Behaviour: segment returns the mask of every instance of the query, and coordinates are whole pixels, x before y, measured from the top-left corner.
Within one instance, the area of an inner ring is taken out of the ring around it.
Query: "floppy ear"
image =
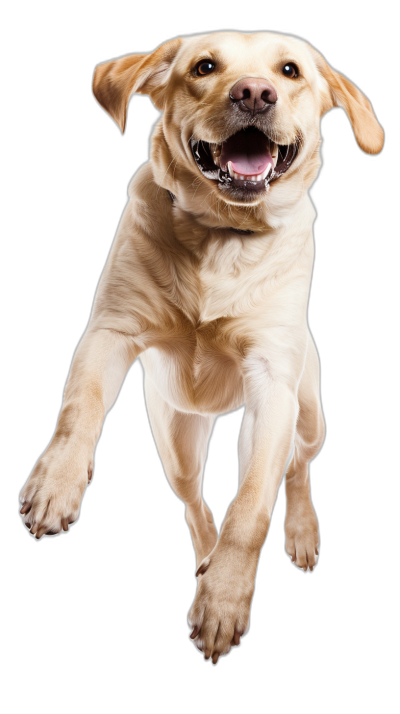
[[[379,153],[383,147],[384,139],[384,132],[376,117],[369,101],[361,91],[351,82],[337,71],[333,70],[319,52],[311,48],[313,56],[319,72],[326,81],[329,89],[329,98],[324,103],[323,114],[334,106],[343,106],[350,120],[358,144],[364,152],[374,154]]]
[[[123,133],[125,129],[127,109],[131,94],[137,92],[150,95],[158,109],[163,109],[163,98],[165,86],[171,64],[181,44],[180,38],[165,43],[151,54],[136,54],[130,55],[98,65],[95,69],[93,80],[93,92],[96,98],[117,123]]]

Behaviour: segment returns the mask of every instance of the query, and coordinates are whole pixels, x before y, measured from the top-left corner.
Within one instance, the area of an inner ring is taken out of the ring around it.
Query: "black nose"
[[[230,91],[230,99],[237,104],[242,111],[252,112],[253,114],[265,111],[276,103],[278,97],[275,88],[264,79],[248,77],[240,80],[234,84]]]

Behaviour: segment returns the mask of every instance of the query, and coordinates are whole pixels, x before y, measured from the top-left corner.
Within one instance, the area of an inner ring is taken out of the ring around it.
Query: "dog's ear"
[[[162,109],[165,87],[171,65],[182,42],[179,38],[165,43],[151,54],[136,54],[130,55],[98,65],[95,69],[93,80],[93,92],[97,100],[116,122],[123,133],[125,128],[128,103],[131,95],[136,92],[150,95],[157,108]]]
[[[384,132],[376,117],[369,101],[363,93],[351,82],[338,72],[332,69],[321,54],[311,47],[310,48],[319,72],[327,84],[327,91],[323,92],[322,113],[324,113],[333,107],[340,106],[344,108],[352,125],[357,142],[361,149],[367,153],[376,154],[381,151],[384,141]]]

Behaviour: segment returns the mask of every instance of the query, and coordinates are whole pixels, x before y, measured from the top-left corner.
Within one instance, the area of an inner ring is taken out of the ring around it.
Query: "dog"
[[[320,118],[335,105],[344,107],[361,150],[376,155],[383,147],[383,131],[368,100],[353,83],[330,67],[321,54],[303,40],[280,34],[223,32],[168,40],[151,54],[133,54],[96,66],[92,91],[99,102],[124,132],[129,101],[133,92],[148,94],[162,114],[153,134],[150,161],[139,169],[130,184],[129,199],[97,290],[89,325],[77,349],[65,389],[64,400],[52,441],[37,463],[21,494],[23,520],[36,539],[65,530],[77,519],[85,487],[92,477],[94,450],[105,418],[133,361],[140,356],[145,372],[145,396],[152,430],[170,485],[186,505],[186,515],[196,554],[198,587],[188,618],[194,644],[215,664],[247,631],[257,565],[280,483],[286,472],[286,550],[298,568],[313,570],[318,558],[319,535],[317,518],[310,498],[309,465],[324,441],[324,422],[319,393],[319,360],[306,318],[314,254],[312,229],[315,213],[307,192],[319,172]],[[209,438],[216,416],[246,405],[239,443],[240,478],[238,491],[218,535],[211,512],[202,497],[202,476]]]

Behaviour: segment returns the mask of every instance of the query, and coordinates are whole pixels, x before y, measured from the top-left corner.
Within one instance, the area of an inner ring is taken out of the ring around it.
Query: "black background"
[[[13,559],[17,567],[12,586],[35,605],[28,617],[47,635],[31,641],[47,661],[70,650],[89,664],[102,658],[104,666],[116,665],[122,679],[146,670],[186,674],[193,694],[211,677],[232,685],[232,673],[282,670],[296,692],[311,693],[329,655],[340,650],[341,661],[335,664],[339,684],[349,675],[352,659],[362,660],[365,678],[380,641],[380,615],[374,612],[373,581],[379,574],[383,541],[374,523],[383,499],[379,487],[379,445],[376,434],[380,395],[372,377],[380,358],[377,339],[385,299],[376,287],[388,258],[381,254],[384,186],[373,177],[386,175],[388,149],[377,157],[366,156],[357,148],[348,119],[342,110],[331,111],[322,121],[324,166],[311,194],[318,213],[315,229],[317,252],[308,317],[322,361],[322,396],[328,431],[325,446],[311,468],[313,500],[321,523],[321,561],[312,576],[296,570],[283,551],[284,491],[280,490],[267,542],[262,552],[252,610],[252,627],[242,646],[214,668],[204,662],[187,638],[186,615],[195,593],[194,558],[181,504],[167,485],[152,439],[143,402],[141,366],[135,363],[127,377],[117,403],[107,417],[97,450],[95,476],[83,500],[80,518],[67,535],[35,541],[25,530],[17,514],[18,493],[53,432],[73,351],[87,324],[93,296],[127,197],[127,185],[135,170],[147,159],[149,131],[158,114],[147,97],[132,98],[125,137],[91,96],[91,78],[96,63],[128,53],[152,50],[171,36],[218,29],[270,29],[305,37],[326,56],[331,65],[353,80],[369,97],[384,128],[388,105],[382,101],[381,70],[371,58],[371,23],[320,8],[314,22],[287,7],[258,18],[212,12],[213,21],[196,8],[141,9],[140,19],[130,5],[86,20],[77,12],[60,10],[43,25],[39,15],[32,16],[32,32],[19,40],[24,70],[18,142],[16,232],[12,261],[15,343],[11,367],[18,375],[12,389],[13,478],[14,488],[8,508],[16,508],[12,527]],[[237,440],[242,411],[219,419],[211,443],[204,484],[205,497],[219,526],[237,487]]]

